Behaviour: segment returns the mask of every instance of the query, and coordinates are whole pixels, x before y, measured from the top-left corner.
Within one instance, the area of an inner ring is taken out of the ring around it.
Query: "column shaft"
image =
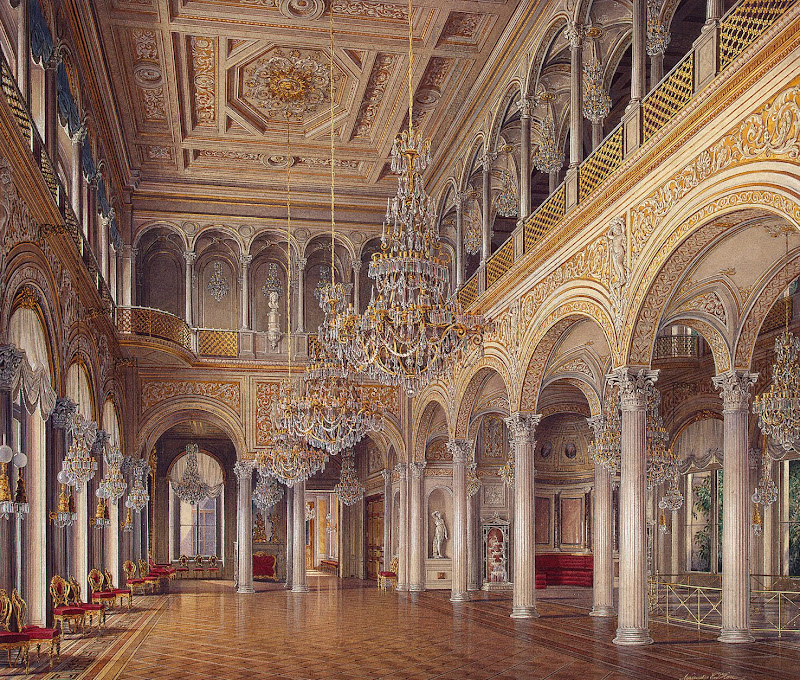
[[[293,563],[293,542],[294,520],[293,514],[294,510],[294,486],[287,486],[285,494],[286,510],[286,588],[291,589],[292,585]]]
[[[608,470],[599,464],[595,464],[594,512],[593,517],[593,531],[592,535],[594,558],[593,589],[593,608],[589,615],[601,617],[615,616],[615,612],[613,604],[613,546],[612,529],[613,523],[612,508],[611,476]]]
[[[706,23],[712,23],[720,19],[724,12],[724,0],[707,0],[707,19]]]
[[[30,65],[31,55],[29,21],[29,9],[28,0],[20,0],[18,8],[18,15],[17,62],[17,80],[18,86],[25,102],[30,103],[31,96],[30,81]]]
[[[252,260],[252,255],[244,255],[240,257],[241,271],[241,326],[242,330],[249,330],[249,266]]]
[[[297,296],[296,301],[297,307],[296,330],[299,334],[305,332],[305,328],[304,324],[305,320],[304,305],[305,289],[304,270],[306,263],[305,257],[298,262],[296,275],[297,281]]]
[[[491,255],[491,161],[488,154],[484,156],[482,178],[483,182],[482,189],[482,241],[481,260],[484,265]]]
[[[453,509],[452,550],[452,569],[451,602],[461,602],[469,600],[467,579],[468,575],[467,550],[467,499],[466,464],[469,453],[470,442],[464,440],[455,440],[447,443],[453,459],[452,475]]]
[[[603,121],[592,122],[592,146],[593,150],[597,148],[602,143],[604,136]]]
[[[423,491],[425,462],[415,462],[409,464],[410,470],[411,499],[410,518],[410,547],[411,551],[410,560],[409,586],[411,591],[425,591],[424,568],[424,563],[426,551],[424,544],[424,528],[425,514],[423,504]]]
[[[189,326],[193,326],[193,297],[194,263],[196,255],[194,251],[185,251],[184,258],[186,263],[185,272],[185,321]]]
[[[646,0],[633,0],[633,20],[632,53],[631,96],[631,102],[639,102],[644,98],[646,87],[646,23],[647,17]]]
[[[383,531],[383,562],[382,569],[388,571],[390,562],[392,558],[391,541],[391,532],[392,510],[393,497],[392,486],[392,470],[385,469],[381,472],[384,479],[384,508]]]
[[[520,123],[521,127],[520,150],[519,219],[524,220],[530,213],[531,196],[530,181],[531,175],[530,158],[531,136],[530,124],[531,110],[531,104],[526,98],[521,104],[521,112]]]
[[[398,535],[399,569],[398,574],[398,582],[397,586],[399,591],[405,591],[409,590],[409,580],[410,576],[409,561],[410,550],[408,544],[409,536],[408,523],[409,509],[408,504],[409,498],[408,489],[407,468],[405,464],[399,464],[395,467],[399,474],[399,514],[398,512],[399,526],[397,527]]]
[[[583,100],[582,75],[583,71],[582,58],[582,27],[574,24],[570,23],[567,30],[567,35],[570,45],[570,168],[578,167],[583,158]]]
[[[650,84],[651,90],[660,82],[664,75],[663,71],[664,53],[657,53],[650,56]]]
[[[252,540],[252,467],[240,461],[235,464],[234,468],[238,482],[237,535],[239,552],[238,557],[238,593],[253,593]]]
[[[294,485],[294,514],[293,551],[292,592],[297,593],[308,592],[305,558],[306,547],[305,532],[305,482],[299,482]]]

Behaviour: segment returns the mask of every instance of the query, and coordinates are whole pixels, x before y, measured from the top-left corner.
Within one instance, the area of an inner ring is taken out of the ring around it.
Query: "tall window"
[[[792,460],[787,462],[788,466],[788,528],[789,542],[788,575],[793,576],[800,576],[800,460]]]
[[[722,556],[721,552],[723,504],[723,470],[716,470],[687,474],[690,500],[687,515],[688,562],[690,571],[720,573],[722,569]]]
[[[206,498],[195,507],[176,498],[180,504],[179,553],[190,556],[198,554],[206,556],[217,555],[217,506],[219,499]]]

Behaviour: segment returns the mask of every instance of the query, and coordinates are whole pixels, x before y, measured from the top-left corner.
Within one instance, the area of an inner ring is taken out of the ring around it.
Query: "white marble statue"
[[[433,558],[438,559],[442,559],[445,557],[442,553],[444,543],[448,538],[447,526],[439,510],[433,511],[432,516],[434,520],[435,526],[433,541]]]

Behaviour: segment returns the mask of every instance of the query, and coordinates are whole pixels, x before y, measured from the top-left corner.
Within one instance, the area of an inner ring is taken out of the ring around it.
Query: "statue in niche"
[[[448,538],[448,534],[446,525],[440,511],[436,510],[431,514],[434,520],[435,526],[433,541],[433,559],[444,559],[444,555],[442,554],[444,543]]]
[[[278,347],[278,343],[281,337],[280,326],[279,300],[283,293],[283,287],[278,276],[278,269],[276,263],[270,261],[268,269],[268,276],[262,290],[267,299],[269,310],[267,316],[267,337],[272,351],[277,351]]]

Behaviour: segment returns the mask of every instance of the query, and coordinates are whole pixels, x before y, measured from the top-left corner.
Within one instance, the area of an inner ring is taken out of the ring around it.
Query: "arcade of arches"
[[[772,386],[777,338],[800,327],[800,8],[795,0],[495,0],[419,0],[412,11],[414,128],[432,140],[433,158],[424,179],[435,206],[450,294],[485,320],[482,347],[417,394],[375,383],[370,394],[384,406],[382,431],[368,433],[353,449],[364,498],[348,506],[337,497],[341,455],[307,481],[279,489],[280,499],[265,510],[252,501],[258,478],[253,461],[270,439],[270,409],[291,364],[304,366],[323,315],[315,292],[334,273],[356,311],[364,311],[373,292],[367,264],[379,249],[386,200],[397,188],[388,163],[394,136],[406,126],[408,6],[388,0],[0,0],[0,427],[13,455],[0,474],[14,501],[23,479],[28,505],[0,504],[0,590],[25,598],[29,624],[58,630],[61,655],[31,637],[28,672],[39,677],[218,677],[236,663],[248,677],[649,678],[800,678],[800,447],[782,446],[761,430],[752,402]],[[270,57],[286,55],[329,69],[329,13],[333,13],[333,103],[303,112],[288,123],[273,111],[259,75]],[[70,625],[50,584],[72,576],[87,596],[93,569],[134,595],[131,610],[105,599],[107,625]],[[674,463],[665,479],[647,488],[652,393]],[[58,474],[86,431],[99,468],[70,491]],[[0,644],[14,647],[0,677],[25,673],[18,606],[0,624]],[[601,431],[619,441],[618,468],[597,461]],[[205,486],[197,503],[177,491],[195,465]],[[100,499],[115,469],[128,489],[117,503]],[[330,239],[331,164],[336,174],[336,234]],[[613,394],[620,400],[617,430],[608,426]],[[287,237],[287,170],[291,171],[291,235]],[[768,502],[753,502],[755,488],[770,488]],[[377,588],[379,573],[392,571],[387,590]]]

